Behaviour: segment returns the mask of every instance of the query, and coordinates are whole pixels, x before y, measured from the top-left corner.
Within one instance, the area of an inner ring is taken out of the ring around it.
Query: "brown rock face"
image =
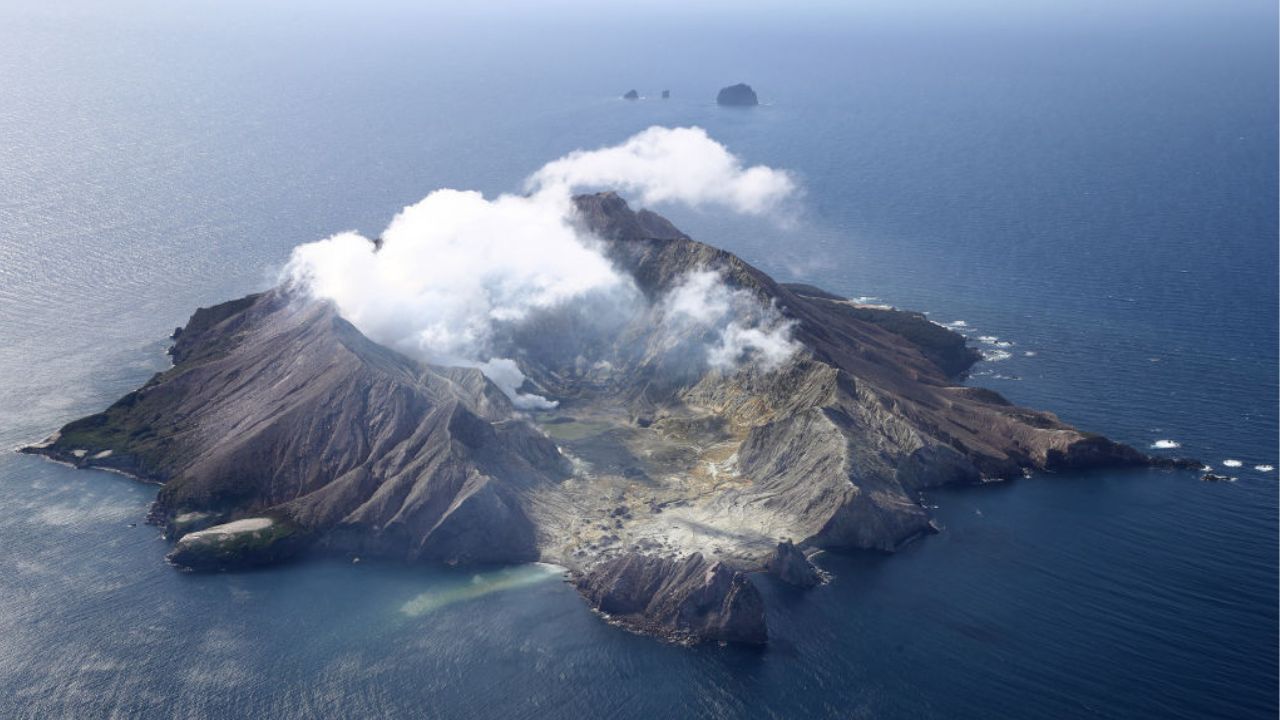
[[[684,642],[719,641],[755,644],[765,643],[767,635],[763,601],[757,589],[744,574],[721,563],[708,561],[697,553],[680,560],[631,553],[605,561],[576,579],[577,587],[590,603],[618,623],[633,630]]]
[[[823,575],[790,540],[778,544],[776,550],[766,563],[766,570],[780,580],[796,587],[805,588],[815,587],[823,582]]]

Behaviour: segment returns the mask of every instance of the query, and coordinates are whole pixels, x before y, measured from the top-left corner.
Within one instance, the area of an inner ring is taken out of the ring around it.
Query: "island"
[[[738,106],[742,107],[755,106],[759,104],[755,91],[748,84],[741,83],[722,88],[717,95],[717,104],[724,106]]]
[[[638,100],[640,96],[637,90],[631,89],[625,93],[622,97],[627,100]]]
[[[528,387],[559,402],[549,409],[522,410],[477,368],[425,364],[371,341],[326,302],[283,286],[194,312],[172,343],[173,366],[97,414],[73,421],[43,442],[23,449],[80,467],[107,468],[161,484],[149,518],[175,543],[169,561],[189,571],[224,571],[324,555],[463,565],[539,561],[561,565],[586,602],[618,626],[676,641],[767,642],[765,600],[751,574],[765,573],[799,588],[819,587],[828,577],[811,559],[820,550],[891,552],[936,530],[919,495],[929,488],[1013,479],[1038,471],[1155,466],[1200,467],[1193,461],[1161,460],[957,380],[981,357],[958,335],[917,313],[860,303],[810,285],[781,283],[729,252],[695,241],[651,210],[634,210],[616,193],[576,195],[575,216],[646,297],[663,298],[693,273],[712,273],[729,287],[777,313],[795,349],[774,364],[749,363],[733,368],[685,363],[668,351],[674,338],[647,313],[638,313],[608,342],[592,342],[569,326],[535,324],[514,340]]]

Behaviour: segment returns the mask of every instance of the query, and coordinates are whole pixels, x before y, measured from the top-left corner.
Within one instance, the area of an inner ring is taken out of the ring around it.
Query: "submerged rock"
[[[762,645],[768,639],[763,599],[746,575],[720,562],[709,561],[697,552],[681,560],[630,553],[603,562],[575,579],[576,587],[589,602],[613,621],[633,630],[681,642],[719,641]]]
[[[759,105],[757,96],[754,90],[748,85],[744,83],[740,83],[728,87],[722,88],[717,95],[717,104],[724,106],[754,106]]]
[[[772,575],[782,581],[791,585],[802,588],[811,588],[823,583],[824,579],[822,572],[816,567],[807,558],[789,539],[778,544],[773,554],[766,563],[766,570]]]

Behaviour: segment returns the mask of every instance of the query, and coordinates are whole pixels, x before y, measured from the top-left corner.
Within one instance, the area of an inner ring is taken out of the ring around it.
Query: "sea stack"
[[[623,99],[632,100],[639,100],[639,95],[636,89],[632,89],[623,95]]]
[[[717,98],[717,104],[724,106],[737,106],[742,107],[759,105],[759,103],[755,92],[748,84],[740,83],[720,89]]]
[[[670,98],[670,91],[668,90],[663,90],[661,94],[661,98],[665,100]]]

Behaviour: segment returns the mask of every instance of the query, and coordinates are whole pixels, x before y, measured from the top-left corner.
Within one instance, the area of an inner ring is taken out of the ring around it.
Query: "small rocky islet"
[[[1108,467],[1201,467],[1197,462],[1152,458],[1126,445],[1069,426],[1050,413],[1015,406],[993,391],[965,386],[957,381],[981,356],[960,336],[916,313],[865,305],[809,285],[780,283],[730,253],[695,241],[653,211],[632,209],[614,192],[576,196],[576,220],[602,241],[606,255],[649,298],[662,297],[692,272],[709,271],[782,314],[799,349],[778,367],[671,367],[659,350],[667,340],[642,313],[619,332],[623,341],[569,347],[537,338],[570,337],[562,326],[528,327],[519,363],[533,389],[560,402],[555,411],[522,412],[477,369],[428,365],[372,342],[326,303],[282,287],[196,311],[175,336],[170,367],[102,412],[75,421],[27,451],[83,467],[107,468],[162,484],[149,517],[175,544],[168,560],[184,570],[219,571],[275,564],[318,553],[457,565],[541,561],[561,565],[586,601],[618,626],[680,642],[767,642],[765,602],[750,575],[763,572],[798,588],[813,588],[828,579],[810,560],[817,551],[893,550],[934,530],[919,493],[929,488],[1023,477],[1027,472]]]
[[[717,95],[717,104],[723,106],[750,107],[759,105],[758,98],[753,88],[745,83],[739,83],[721,89]]]

